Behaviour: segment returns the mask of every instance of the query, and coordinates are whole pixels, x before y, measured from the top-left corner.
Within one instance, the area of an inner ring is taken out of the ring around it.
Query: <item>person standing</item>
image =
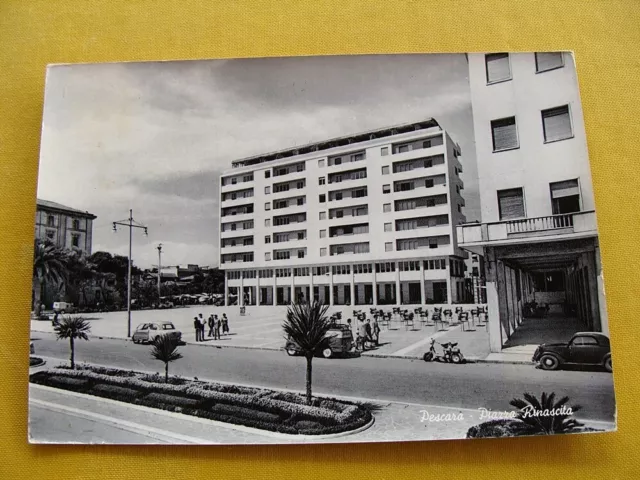
[[[370,319],[367,319],[365,325],[366,338],[365,341],[370,341],[368,342],[373,343],[372,328],[371,329]]]
[[[227,335],[229,332],[229,324],[228,319],[225,312],[222,315],[222,323],[225,327]]]
[[[376,346],[379,346],[379,335],[381,330],[376,317],[374,317],[372,324],[373,338]]]
[[[362,347],[362,351],[366,350],[366,345],[367,335],[366,326],[363,321],[364,320],[360,319],[358,325],[358,336]]]
[[[215,340],[219,340],[220,338],[219,330],[220,326],[220,321],[217,316],[218,315],[214,315],[213,320],[213,339]]]
[[[200,343],[201,339],[201,325],[199,320],[197,316],[195,317],[194,318],[194,323],[193,323],[195,331],[195,341]]]
[[[215,321],[214,323],[214,318],[213,314],[211,314],[208,319],[208,323],[209,329],[208,336],[209,338],[213,336]]]
[[[204,341],[205,335],[205,331],[206,323],[203,317],[203,315],[201,312],[198,316],[198,320],[200,325],[200,332],[201,330],[200,337],[201,341]]]

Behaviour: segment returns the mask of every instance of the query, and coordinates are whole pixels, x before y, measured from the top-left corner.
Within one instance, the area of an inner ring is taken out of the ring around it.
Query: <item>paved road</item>
[[[605,372],[587,371],[568,371],[546,372],[527,365],[485,364],[450,365],[403,359],[362,357],[363,358],[329,359],[318,358],[314,360],[313,383],[315,393],[362,397],[390,401],[472,408],[484,407],[493,410],[512,410],[508,403],[514,397],[529,392],[554,391],[557,396],[568,395],[572,404],[584,406],[578,417],[594,420],[614,421],[615,409],[612,375]],[[180,348],[184,358],[171,365],[170,374],[246,384],[304,390],[305,372],[305,359],[297,357],[288,357],[284,352],[191,345],[186,345]],[[89,342],[76,342],[76,361],[110,365],[138,370],[162,371],[162,365],[150,357],[150,346],[134,345],[131,341],[92,338]],[[67,361],[69,343],[55,340],[51,334],[33,332],[32,336],[37,354]]]

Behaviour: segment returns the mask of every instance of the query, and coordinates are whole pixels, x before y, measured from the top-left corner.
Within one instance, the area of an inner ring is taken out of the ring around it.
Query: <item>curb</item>
[[[258,347],[242,345],[224,345],[205,342],[184,342],[184,345],[191,345],[199,347],[222,348],[232,348],[250,350],[273,351],[283,351],[283,348],[265,347]],[[522,360],[499,360],[476,357],[466,357],[465,359],[467,364],[476,363],[499,364],[511,364],[534,365],[534,362]],[[415,360],[422,360],[422,356],[402,355],[397,355],[381,353],[371,353],[369,354],[361,354],[360,357],[388,358],[392,359]],[[98,339],[118,340],[128,342],[132,341],[128,338],[100,335],[90,336]],[[38,333],[53,334],[52,332],[33,330]]]

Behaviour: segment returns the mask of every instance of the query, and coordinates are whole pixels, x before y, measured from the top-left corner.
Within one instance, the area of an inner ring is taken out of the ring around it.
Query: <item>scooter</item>
[[[429,351],[423,355],[423,360],[426,362],[437,361],[447,363],[461,364],[465,362],[464,357],[457,345],[457,343],[441,343],[437,342],[432,337]],[[443,351],[441,355],[437,354],[435,346],[436,342],[440,345]]]

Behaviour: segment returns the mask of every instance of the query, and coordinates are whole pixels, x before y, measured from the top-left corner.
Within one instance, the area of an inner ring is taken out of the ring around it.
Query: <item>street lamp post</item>
[[[135,221],[132,214],[132,209],[130,209],[130,214],[127,220],[113,222],[113,232],[117,231],[117,225],[125,226],[129,228],[129,247],[128,266],[127,289],[127,337],[131,337],[131,291],[132,253],[132,234],[134,228],[139,228],[144,230],[145,235],[148,235],[148,231],[147,227]]]
[[[161,291],[161,259],[162,245],[161,243],[156,247],[158,251],[158,268],[157,283],[158,297],[158,301],[160,301]]]

